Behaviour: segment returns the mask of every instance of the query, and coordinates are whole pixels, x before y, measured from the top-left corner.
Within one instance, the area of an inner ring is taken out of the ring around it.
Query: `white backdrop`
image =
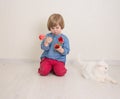
[[[70,41],[71,51],[68,57],[69,58],[75,57],[79,55],[81,59],[88,60],[97,60],[101,59],[114,60],[120,60],[120,5],[120,0],[0,0],[0,59],[24,59],[39,60],[39,58],[41,53],[40,44],[38,37],[40,33],[45,33],[49,32],[47,29],[47,21],[49,16],[53,13],[59,13],[64,17],[65,23],[65,28],[63,31],[69,38]]]

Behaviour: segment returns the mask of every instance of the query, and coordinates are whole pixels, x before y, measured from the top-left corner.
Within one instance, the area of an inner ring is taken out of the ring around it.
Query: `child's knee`
[[[57,76],[64,76],[66,74],[67,70],[65,68],[64,70],[60,70],[54,71]]]
[[[38,73],[42,76],[47,76],[49,73],[49,71],[45,70],[44,71],[40,69],[38,69]]]

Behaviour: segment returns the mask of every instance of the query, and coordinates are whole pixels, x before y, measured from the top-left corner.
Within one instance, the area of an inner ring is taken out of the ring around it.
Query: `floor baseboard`
[[[40,60],[36,60],[24,59],[0,59],[0,63],[6,63],[4,62],[11,63],[39,63]],[[110,65],[113,66],[120,66],[120,60],[103,60],[106,62]],[[77,63],[75,61],[77,60],[72,59],[70,60],[66,60],[70,63]],[[84,60],[87,61],[100,61],[98,60]]]

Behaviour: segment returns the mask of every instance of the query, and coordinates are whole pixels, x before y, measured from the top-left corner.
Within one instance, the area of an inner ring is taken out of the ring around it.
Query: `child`
[[[40,68],[38,69],[38,73],[43,76],[46,76],[47,75],[52,71],[55,75],[60,76],[64,76],[67,70],[65,67],[66,57],[66,56],[69,52],[70,51],[69,42],[68,38],[63,34],[62,35],[62,31],[64,27],[64,22],[63,17],[59,14],[53,14],[49,17],[47,25],[48,26],[48,30],[51,31],[51,32],[47,34],[45,39],[42,41],[41,45],[41,49],[44,50],[44,51],[41,56]]]

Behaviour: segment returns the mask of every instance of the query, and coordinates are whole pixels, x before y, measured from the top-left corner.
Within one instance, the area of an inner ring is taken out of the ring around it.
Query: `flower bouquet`
[[[54,45],[55,50],[56,49],[60,48],[60,46],[64,43],[64,39],[60,36],[58,39],[58,43]]]

